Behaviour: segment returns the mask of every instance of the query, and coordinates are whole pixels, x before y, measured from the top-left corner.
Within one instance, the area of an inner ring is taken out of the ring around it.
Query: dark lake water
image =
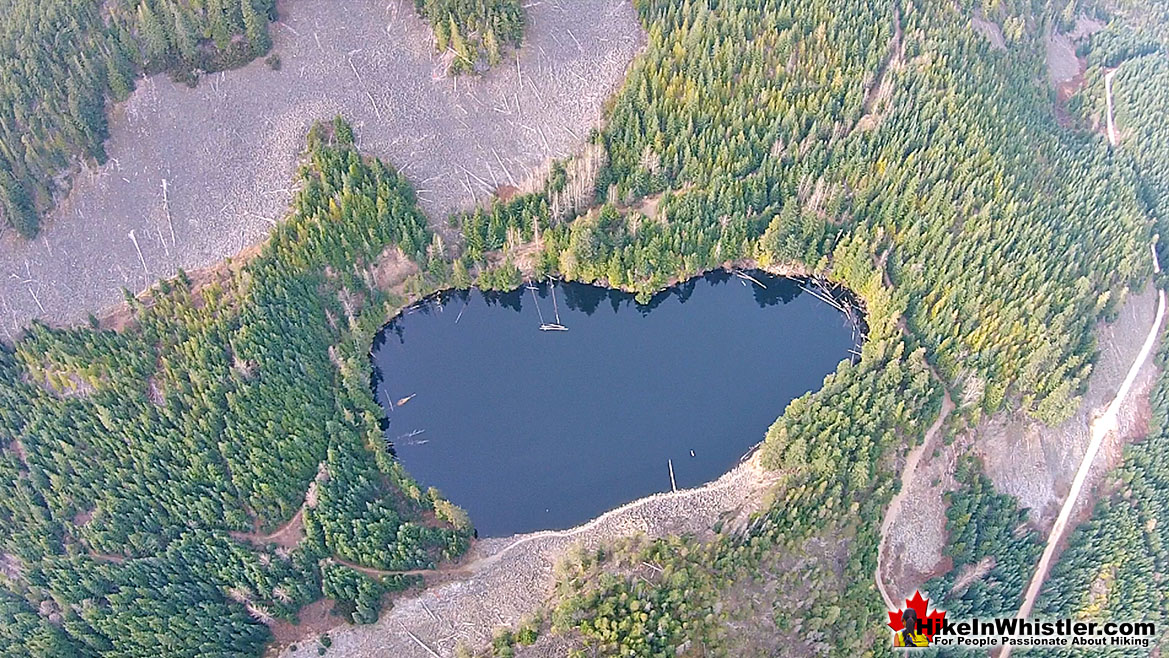
[[[767,289],[721,272],[694,279],[658,295],[647,305],[637,305],[629,294],[586,285],[558,283],[554,289],[560,320],[570,331],[539,331],[541,321],[554,322],[554,308],[549,285],[502,294],[467,291],[446,294],[414,307],[388,325],[374,342],[375,390],[390,420],[386,434],[408,471],[424,486],[434,486],[467,511],[481,536],[503,536],[521,532],[572,527],[633,499],[671,488],[667,459],[672,461],[678,488],[691,487],[713,480],[734,466],[794,398],[818,387],[854,344],[852,325],[832,306],[801,290],[797,282],[751,272]]]

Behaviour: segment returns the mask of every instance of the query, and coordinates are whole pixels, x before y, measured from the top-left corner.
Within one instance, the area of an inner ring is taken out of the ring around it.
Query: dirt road
[[[900,606],[896,605],[886,589],[882,573],[885,538],[893,521],[898,517],[901,506],[910,489],[910,485],[923,455],[932,452],[938,435],[945,420],[955,407],[948,392],[944,392],[943,404],[937,418],[927,431],[921,444],[910,451],[901,476],[901,486],[899,491],[892,499],[881,525],[875,576],[876,583],[888,610],[898,610]]]
[[[1114,120],[1113,107],[1112,80],[1118,69],[1114,69],[1105,74],[1106,99],[1107,105],[1107,126],[1108,138],[1111,145],[1115,147],[1117,143]]]
[[[1157,342],[1165,312],[1165,292],[1158,290],[1158,307],[1154,320],[1144,343],[1116,395],[1103,414],[1091,422],[1091,439],[1066,499],[1051,530],[1044,550],[1017,616],[1023,618],[1029,616],[1044,582],[1052,560],[1065,531],[1093,464],[1105,437],[1117,428],[1119,410],[1124,403],[1140,370],[1152,354]],[[1152,253],[1155,272],[1160,273],[1154,242]],[[999,653],[999,658],[1010,658],[1011,647],[1007,646]]]

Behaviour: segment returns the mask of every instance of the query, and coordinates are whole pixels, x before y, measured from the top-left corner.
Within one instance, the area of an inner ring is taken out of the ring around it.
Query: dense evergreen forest
[[[1092,328],[1150,276],[1148,241],[1163,225],[1165,118],[1162,45],[1084,55],[1088,67],[1123,64],[1116,80],[1123,148],[1109,149],[1099,116],[1062,126],[1045,79],[1043,35],[1066,14],[1027,3],[911,3],[790,8],[782,3],[636,2],[651,38],[646,56],[638,60],[596,142],[605,164],[594,181],[600,206],[569,223],[558,220],[564,189],[576,186],[574,161],[555,169],[544,192],[456,218],[467,239],[460,269],[495,278],[532,239],[541,241],[536,268],[647,293],[693,272],[745,259],[798,272],[813,271],[850,286],[866,303],[870,333],[861,365],[833,375],[822,390],[792,404],[766,438],[765,457],[796,478],[782,488],[763,531],[676,546],[664,541],[580,559],[566,571],[547,630],[583,637],[582,655],[662,655],[694,644],[730,656],[742,650],[744,619],[758,619],[760,611],[735,609],[745,581],[785,583],[806,596],[777,602],[764,637],[785,635],[808,651],[849,655],[881,644],[874,628],[850,628],[842,620],[882,618],[878,596],[871,585],[874,532],[891,490],[889,454],[917,440],[935,407],[910,394],[894,412],[917,408],[905,421],[869,419],[875,397],[915,390],[887,379],[836,387],[870,368],[912,367],[913,360],[887,357],[902,332],[912,353],[933,364],[959,405],[956,428],[990,413],[1021,413],[1054,424],[1073,413],[1095,356]],[[952,570],[927,585],[951,609],[972,615],[1015,610],[1043,545],[1013,498],[995,492],[976,460],[966,459],[957,473],[961,486],[946,498]],[[810,469],[809,487],[857,483],[806,508],[783,498]],[[841,554],[807,558],[794,580],[782,555],[814,553],[809,546],[840,543],[849,540]],[[1000,50],[969,25],[976,9],[999,25],[1008,43]],[[1103,93],[1102,74],[1092,67],[1081,95]],[[1088,41],[1107,45],[1107,34],[1129,28],[1119,21]],[[918,392],[930,389],[929,374],[919,368]],[[760,542],[788,551],[751,553]],[[661,574],[636,567],[646,561],[666,568]],[[1132,27],[1141,39],[1166,32]],[[971,583],[958,580],[976,569],[986,571]],[[1074,108],[1104,107],[1075,97]],[[787,429],[806,413],[811,424]],[[1151,483],[1140,492],[1158,500]],[[895,428],[886,443],[879,427]],[[831,566],[847,563],[846,578]]]
[[[943,387],[959,404],[955,424],[975,423],[987,413],[1019,413],[1053,424],[1072,414],[1094,359],[1093,327],[1151,275],[1147,253],[1152,234],[1166,226],[1164,50],[1146,46],[1148,29],[1130,21],[1136,44],[1094,35],[1084,53],[1091,81],[1115,65],[1121,149],[1091,129],[1099,103],[1072,99],[1073,125],[1062,125],[1044,79],[1043,36],[1066,12],[1035,2],[788,2],[636,0],[649,42],[584,152],[553,166],[544,189],[451,218],[449,232],[431,232],[404,178],[357,153],[344,122],[314,127],[292,214],[253,261],[228,266],[207,280],[182,276],[129,303],[135,316],[129,330],[33,328],[0,354],[0,656],[257,655],[267,637],[266,620],[293,618],[298,606],[325,595],[353,622],[371,622],[385,593],[411,585],[408,579],[371,580],[339,560],[393,570],[427,567],[465,551],[472,529],[436,492],[422,492],[387,451],[369,389],[368,347],[376,329],[411,296],[452,285],[512,288],[529,275],[553,274],[649,293],[706,269],[743,262],[823,276],[856,292],[867,310],[868,338],[858,363],[844,362],[819,390],[794,401],[766,435],[762,461],[785,474],[774,503],[744,528],[721,528],[713,542],[684,538],[632,542],[575,560],[563,571],[556,602],[540,629],[575,638],[584,654],[658,656],[699,645],[718,656],[787,650],[842,656],[886,653],[882,603],[872,582],[881,516],[896,488],[899,459],[937,415]],[[975,461],[964,461],[947,512],[954,570],[933,583],[953,610],[1000,611],[1013,607],[1038,551],[1038,539],[1017,531],[1026,516],[1014,500],[995,492]],[[1159,433],[1131,451],[1118,488],[1074,540],[1049,589],[1049,609],[1084,609],[1084,582],[1161,574],[1157,515]],[[213,3],[142,2],[117,3],[109,22],[95,9],[71,64],[123,55],[131,72],[156,65],[146,52],[180,57],[161,67],[185,70],[177,41],[143,40],[143,15],[206,16]],[[418,7],[460,62],[492,57],[488,42],[517,43],[524,18],[518,3],[421,2]],[[62,156],[0,178],[8,220],[44,206],[48,188],[20,191],[102,141],[43,147]],[[272,530],[303,509],[304,540],[294,549],[252,546],[245,538]],[[392,254],[415,272],[394,292],[377,285],[371,267]],[[1000,50],[969,24],[976,10],[1002,29],[1007,46]],[[987,577],[955,591],[959,574],[994,554]],[[1162,593],[1132,589],[1145,606],[1164,606]],[[225,52],[210,31],[195,53]],[[106,74],[93,98],[117,97]],[[755,638],[787,638],[778,646],[751,645]],[[1086,568],[1114,564],[1103,576]]]
[[[1169,490],[1169,408],[1169,343],[1164,335],[1155,363],[1163,371],[1152,392],[1148,437],[1126,449],[1121,467],[1111,474],[1091,517],[1074,531],[1042,590],[1036,609],[1040,614],[1099,619],[1144,619],[1166,623],[1169,598],[1165,576],[1169,571],[1169,512],[1165,492]],[[1115,68],[1114,86],[1116,123],[1121,145],[1119,151],[1137,173],[1140,182],[1139,193],[1155,221],[1162,240],[1158,245],[1162,264],[1168,251],[1164,239],[1169,233],[1169,30],[1155,29],[1157,17],[1169,21],[1169,3],[1154,3],[1134,17],[1133,25],[1115,24],[1094,35],[1084,51],[1088,61]]]
[[[125,99],[134,87],[137,75],[169,71],[175,78],[194,83],[199,73],[237,67],[270,50],[268,22],[275,18],[275,0],[117,0],[102,3],[71,0],[0,0],[0,225],[6,223],[27,239],[36,235],[40,218],[68,188],[69,173],[82,158],[104,163],[108,103]]]
[[[869,253],[880,274],[858,291],[873,305],[889,304],[878,297],[896,294],[908,324],[946,380],[958,389],[968,416],[1018,408],[1050,424],[1069,417],[1092,363],[1094,321],[1113,309],[1126,285],[1146,280],[1151,272],[1144,250],[1152,226],[1130,165],[1104,148],[1099,136],[1066,131],[1057,124],[1048,92],[1034,83],[1044,66],[1038,35],[1003,54],[969,26],[969,10],[926,3],[903,13],[889,5],[816,5],[793,16],[790,6],[739,2],[638,4],[651,37],[646,56],[638,60],[599,139],[608,159],[595,184],[612,206],[580,221],[542,226],[543,264],[568,276],[649,292],[690,273],[745,258],[831,273],[843,250]],[[462,219],[470,258],[533,236],[542,198],[518,199]],[[639,201],[649,195],[656,203],[650,218]]]
[[[955,477],[962,485],[946,495],[948,542],[943,551],[953,565],[947,573],[924,584],[922,589],[928,593],[937,606],[958,619],[1014,616],[1022,602],[1025,591],[1043,549],[1043,541],[1027,524],[1027,514],[1013,497],[996,492],[975,458],[966,455],[956,470]]]
[[[378,422],[382,411],[370,397],[368,347],[376,330],[403,300],[373,287],[369,267],[388,249],[424,265],[430,235],[407,182],[380,162],[359,156],[346,123],[314,127],[292,216],[276,230],[260,254],[242,266],[230,266],[198,283],[185,275],[161,284],[143,299],[131,298],[132,327],[120,332],[91,328],[57,330],[34,324],[19,343],[0,352],[0,581],[3,585],[0,656],[256,656],[269,638],[265,622],[294,618],[299,606],[327,595],[356,623],[376,620],[383,593],[414,583],[401,578],[375,582],[333,558],[389,570],[427,568],[466,550],[472,530],[448,502],[418,488],[389,453]],[[302,508],[304,539],[294,548],[248,543],[296,514]]]
[[[450,55],[449,72],[456,74],[483,70],[482,63],[489,67],[499,64],[507,48],[517,48],[522,38],[525,20],[524,10],[519,0],[414,0],[417,11],[431,26],[434,32],[436,51]]]

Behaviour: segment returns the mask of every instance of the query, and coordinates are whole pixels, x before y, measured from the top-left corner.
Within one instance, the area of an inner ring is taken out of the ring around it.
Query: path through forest
[[[878,544],[877,566],[875,572],[875,581],[888,610],[898,610],[901,606],[895,605],[884,584],[882,573],[885,539],[893,520],[897,518],[902,504],[910,489],[910,485],[923,455],[933,450],[936,438],[945,420],[955,407],[948,393],[945,389],[942,406],[936,419],[927,431],[921,444],[909,452],[901,477],[901,488],[893,497],[881,525]],[[936,373],[932,373],[936,380],[941,382]]]
[[[247,541],[256,545],[263,545],[273,543],[290,549],[295,547],[303,536],[303,514],[306,504],[302,504],[293,517],[284,524],[269,534],[263,535],[253,532],[245,532],[233,531],[228,534],[234,539]]]
[[[1156,346],[1165,312],[1165,292],[1159,289],[1157,313],[1141,350],[1136,357],[1115,397],[1102,415],[1092,421],[1090,429],[1091,438],[1083,459],[1055,523],[1050,531],[1046,546],[1028,588],[1017,617],[1022,618],[1029,616],[1046,577],[1050,564],[1066,530],[1074,508],[1105,437],[1117,429],[1119,410],[1125,401],[1140,370],[1145,364]],[[1161,271],[1153,240],[1151,247],[1155,274]],[[1009,658],[1012,649],[1009,645],[1003,647],[998,658]],[[1111,115],[1110,111],[1110,134],[1111,138]]]
[[[1106,73],[1105,79],[1107,110],[1107,131],[1110,144],[1115,147],[1117,143],[1114,120],[1113,107],[1112,80],[1118,69],[1114,69]]]
[[[399,658],[453,656],[458,645],[482,646],[490,642],[493,628],[517,624],[522,617],[544,604],[556,580],[554,565],[577,545],[591,551],[613,539],[641,533],[649,537],[708,532],[712,525],[723,519],[724,532],[737,527],[764,503],[766,493],[781,479],[783,474],[764,470],[757,454],[714,482],[701,487],[657,494],[628,503],[575,528],[559,531],[545,531],[507,538],[487,539],[476,542],[466,563],[443,567],[453,578],[418,593],[398,598],[375,624],[364,626],[341,626],[329,631],[333,642],[328,655],[343,658],[368,658],[391,655]],[[296,650],[280,653],[291,658],[316,656],[315,643],[299,642]],[[367,573],[388,575],[396,572],[361,569]]]

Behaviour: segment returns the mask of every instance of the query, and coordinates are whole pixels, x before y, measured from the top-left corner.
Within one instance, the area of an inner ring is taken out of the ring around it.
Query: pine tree
[[[139,33],[143,40],[148,66],[159,68],[163,67],[170,57],[171,46],[167,38],[166,32],[158,18],[148,3],[144,2],[139,5],[138,14]]]
[[[115,47],[112,52],[106,59],[106,80],[113,99],[118,102],[126,100],[132,90],[132,85],[124,73],[125,67],[119,64],[119,60],[124,60],[119,49]]]
[[[456,56],[452,64],[452,69],[456,72],[470,69],[471,63],[470,53],[464,38],[461,34],[457,23],[453,14],[449,18],[450,47],[454,52]]]
[[[22,184],[7,172],[0,168],[0,208],[9,223],[23,237],[30,239],[36,235],[39,228],[39,224],[33,203]]]
[[[252,56],[258,56],[267,52],[272,45],[268,30],[268,24],[266,18],[261,16],[254,7],[251,0],[240,0],[241,9],[246,35]]]
[[[492,66],[498,65],[501,60],[500,46],[493,30],[489,29],[485,32],[483,39],[483,45],[487,55],[488,63]]]
[[[181,58],[187,66],[194,67],[197,60],[197,46],[198,38],[185,13],[180,7],[172,8],[174,15],[174,40]]]
[[[208,32],[218,50],[225,51],[229,48],[233,33],[227,19],[224,6],[224,0],[207,0]]]

